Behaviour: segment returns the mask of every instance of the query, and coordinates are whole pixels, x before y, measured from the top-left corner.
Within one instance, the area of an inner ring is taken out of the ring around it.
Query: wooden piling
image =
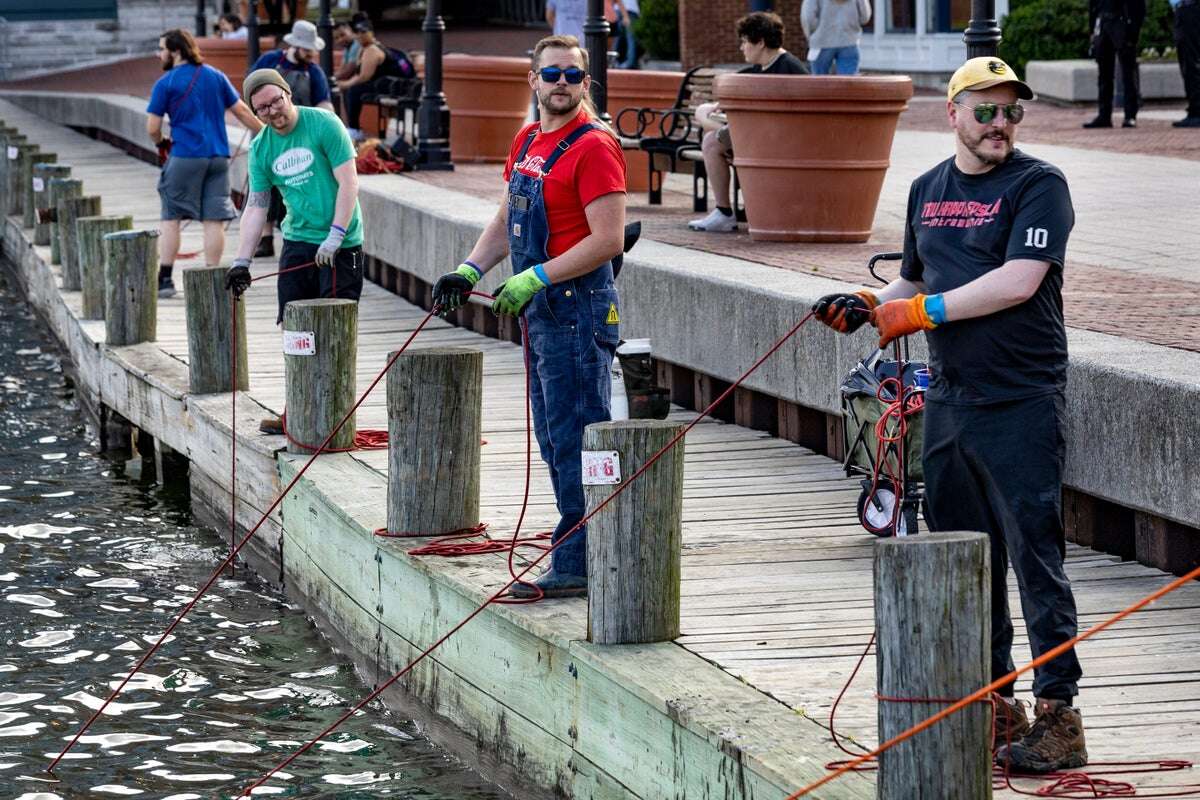
[[[15,132],[15,128],[0,135],[0,216],[6,216],[10,213],[10,175],[15,171],[19,172],[19,150],[18,145],[26,142],[25,136]]]
[[[285,391],[287,412],[288,452],[310,455],[319,446],[353,406],[356,386],[357,327],[358,303],[347,299],[317,299],[288,302],[284,314]],[[327,451],[353,447],[356,421],[351,417],[326,446]]]
[[[15,215],[21,217],[23,222],[25,203],[25,196],[24,187],[29,183],[31,172],[31,159],[41,151],[39,145],[27,142],[23,142],[16,145],[18,154],[15,164],[10,164],[10,169],[8,175],[8,203],[7,214],[11,216]]]
[[[101,214],[101,196],[92,195],[66,198],[59,201],[56,210],[62,264],[63,288],[70,291],[79,291],[82,287],[82,278],[79,263],[78,233],[76,222],[79,218],[93,217]]]
[[[132,230],[133,219],[128,215],[103,216],[83,217],[76,220],[78,256],[78,264],[82,294],[82,318],[92,320],[105,319],[105,297],[106,287],[104,234]]]
[[[193,393],[202,394],[230,392],[233,386],[234,353],[236,349],[237,390],[249,390],[245,316],[245,303],[234,302],[232,294],[224,285],[227,270],[223,267],[186,268],[181,271],[186,303],[190,389]],[[232,321],[236,314],[236,345],[231,345]]]
[[[664,453],[662,457],[588,523],[587,540],[588,573],[588,640],[602,645],[665,641],[677,638],[680,632],[680,583],[682,523],[683,448],[681,444]],[[588,425],[584,433],[584,487],[589,511],[596,508],[622,484],[609,482],[614,476],[625,482],[684,428],[681,424],[656,420],[625,420]],[[610,472],[599,455],[615,452],[619,461]],[[592,470],[588,463],[601,464]]]
[[[49,230],[51,258],[51,264],[62,264],[62,237],[59,223],[58,208],[60,201],[81,196],[83,184],[81,179],[62,177],[57,177],[50,180],[47,187],[48,199],[48,206],[51,212],[52,218],[49,224]],[[73,287],[68,286],[67,268],[63,269],[64,288],[75,290],[79,289],[77,278]]]
[[[141,230],[110,233],[104,236],[105,258],[105,271],[106,343],[114,346],[153,341],[156,337],[157,287],[158,272],[157,231]]]
[[[50,181],[59,178],[69,178],[71,169],[69,165],[53,163],[40,163],[34,165],[31,178],[31,186],[34,209],[34,245],[47,246],[51,244],[51,220],[53,216],[50,195]]]
[[[35,152],[28,161],[22,161],[21,186],[20,190],[22,195],[23,229],[35,228],[37,204],[34,195],[34,186],[33,179],[35,174],[34,169],[39,164],[52,164],[57,162],[57,154],[51,153]]]
[[[482,352],[471,348],[442,347],[411,350],[396,360],[387,376],[388,440],[389,446],[388,471],[387,530],[393,533],[418,536],[438,535],[469,528],[479,523],[482,414]]]
[[[966,696],[990,680],[990,547],[986,534],[955,532],[877,540],[874,557],[875,611],[877,636],[878,716],[880,742],[889,739],[945,708],[947,703]],[[957,800],[982,800],[992,798],[990,734],[991,708],[985,703],[975,703],[921,733],[881,754],[876,797],[880,800],[904,800],[917,797],[953,797]]]

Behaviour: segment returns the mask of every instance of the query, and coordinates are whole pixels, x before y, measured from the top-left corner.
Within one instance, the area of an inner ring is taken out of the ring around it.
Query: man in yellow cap
[[[1075,217],[1065,176],[1056,167],[1014,149],[1015,134],[1032,92],[1000,58],[969,59],[949,80],[946,118],[956,135],[955,154],[914,181],[909,195],[901,276],[881,290],[823,296],[814,309],[819,319],[837,330],[849,333],[869,321],[879,330],[881,348],[898,337],[926,332],[932,376],[925,403],[924,468],[928,523],[933,530],[975,530],[989,533],[992,545],[992,675],[997,679],[1012,671],[1013,629],[1008,609],[1006,577],[1011,558],[1033,654],[1038,655],[1076,636],[1078,614],[1063,564],[1065,548],[1061,512],[1067,343],[1061,297],[1065,250]],[[1031,727],[1010,683],[996,699],[996,759],[1016,771],[1041,772],[1079,767],[1088,762],[1081,716],[1073,704],[1082,670],[1073,649],[1037,668],[1033,685],[1036,719]]]

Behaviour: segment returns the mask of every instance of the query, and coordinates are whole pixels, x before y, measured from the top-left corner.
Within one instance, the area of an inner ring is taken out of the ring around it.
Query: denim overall
[[[573,528],[586,513],[581,464],[582,435],[586,424],[610,420],[610,370],[618,339],[618,301],[610,262],[606,262],[585,275],[555,284],[536,294],[524,311],[530,344],[530,392],[535,431],[542,458],[549,467],[560,518],[551,541],[555,542]],[[547,246],[549,233],[541,178],[530,177],[513,168],[509,184],[508,233],[513,271],[521,271],[548,260]],[[559,574],[582,576],[587,574],[585,526],[552,554],[551,567]],[[586,123],[565,137],[541,168],[543,176],[550,173],[562,153],[594,127]],[[521,163],[536,135],[536,130],[528,136],[514,164]]]

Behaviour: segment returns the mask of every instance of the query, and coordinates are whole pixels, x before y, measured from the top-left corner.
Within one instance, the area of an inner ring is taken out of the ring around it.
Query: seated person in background
[[[353,20],[352,29],[361,48],[358,60],[356,73],[347,79],[338,81],[338,86],[343,93],[348,127],[352,140],[360,141],[366,137],[360,129],[360,118],[364,95],[377,92],[375,84],[379,79],[387,77],[414,77],[415,69],[401,54],[385,46],[376,40],[370,20],[364,15]]]
[[[361,47],[354,35],[352,28],[352,20],[344,20],[337,23],[333,30],[334,43],[343,50],[343,58],[341,66],[336,69],[333,77],[338,81],[346,80],[352,77],[357,70],[357,62]]]
[[[705,103],[696,108],[695,119],[705,131],[701,145],[706,170],[716,208],[705,217],[688,223],[688,227],[694,230],[711,232],[733,232],[738,228],[730,200],[731,169],[733,152],[728,126],[719,114],[720,110],[718,103]],[[777,14],[770,12],[755,12],[739,18],[736,27],[744,60],[750,65],[738,72],[758,74],[794,75],[810,74],[808,64],[783,48],[784,23]]]
[[[241,17],[236,14],[230,13],[222,15],[218,20],[217,25],[217,32],[219,37],[223,39],[247,39],[248,35],[248,30],[244,25]]]

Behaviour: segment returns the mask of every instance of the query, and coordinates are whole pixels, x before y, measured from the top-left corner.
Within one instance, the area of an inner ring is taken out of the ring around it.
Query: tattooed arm
[[[239,241],[236,258],[249,260],[257,247],[265,226],[271,197],[270,190],[253,192],[248,195],[241,219]]]

